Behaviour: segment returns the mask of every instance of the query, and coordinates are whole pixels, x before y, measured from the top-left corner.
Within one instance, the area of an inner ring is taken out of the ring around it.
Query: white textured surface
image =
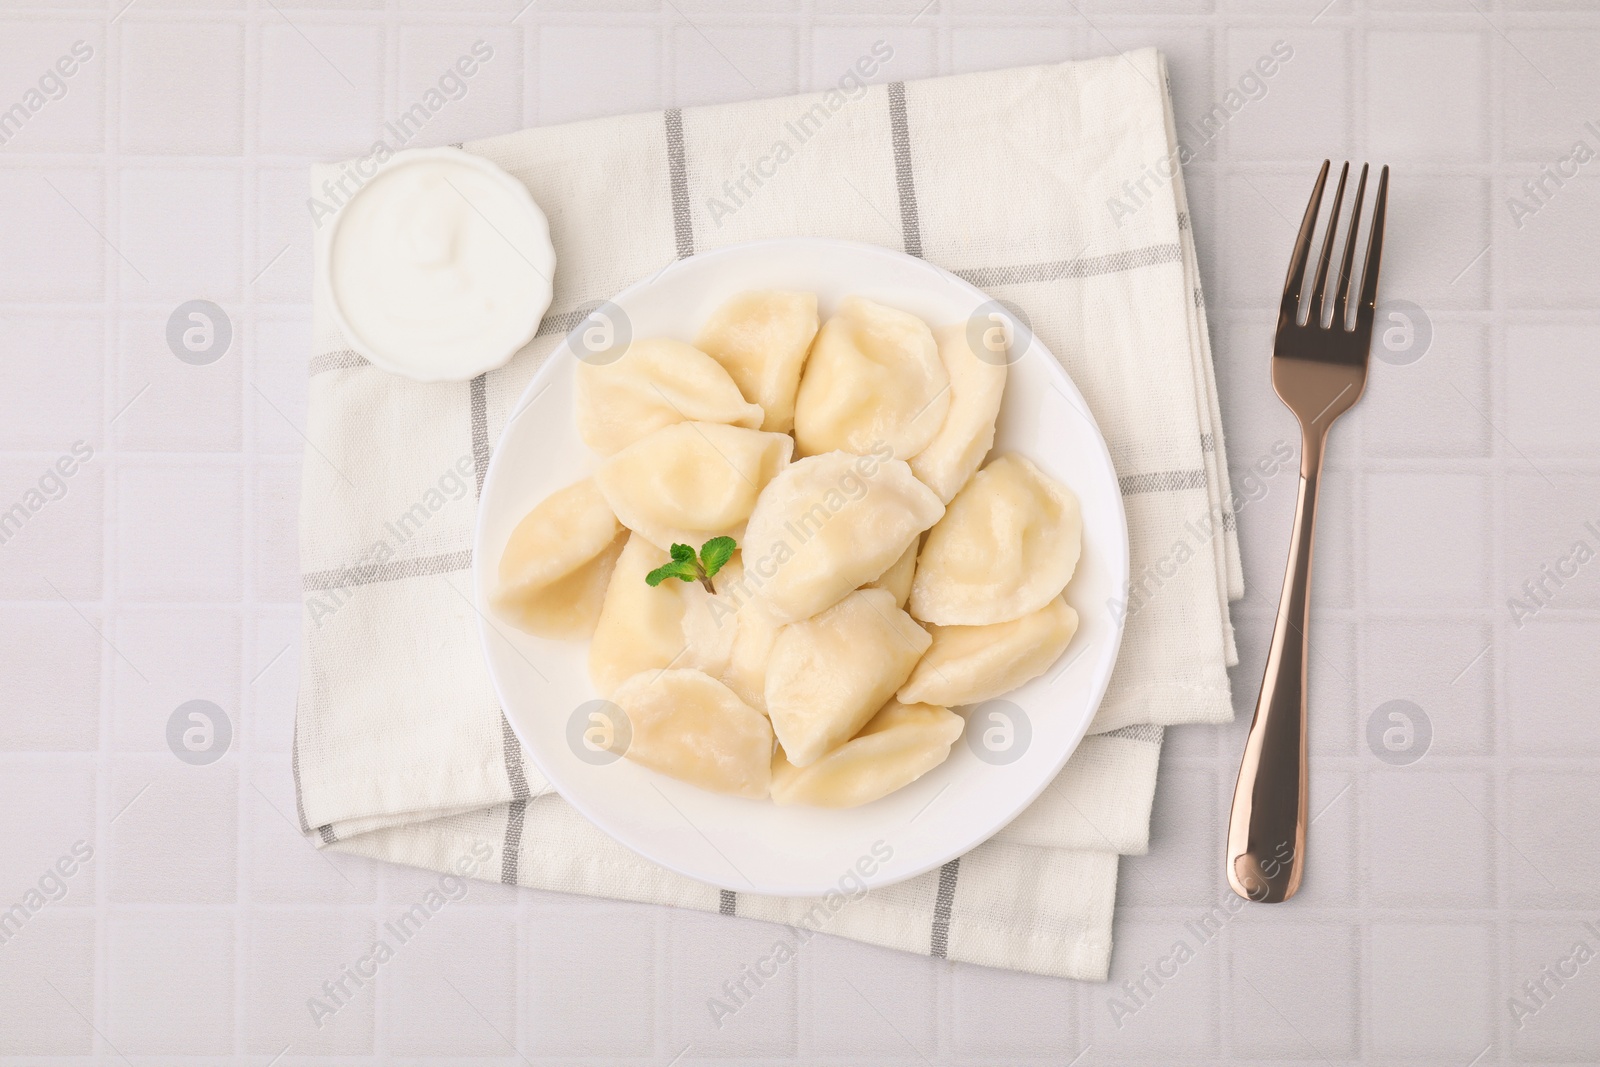
[[[7,107],[79,38],[97,54],[0,152],[0,507],[9,507],[79,438],[96,454],[0,553],[0,910],[9,907],[80,839],[95,858],[0,951],[0,1062],[242,1063],[348,1061],[663,1063],[707,1058],[739,1063],[1238,1062],[1592,1063],[1600,1058],[1600,960],[1585,964],[1518,1028],[1506,1002],[1581,941],[1599,950],[1600,860],[1596,860],[1600,570],[1590,563],[1521,629],[1505,602],[1599,523],[1597,161],[1516,227],[1505,200],[1600,123],[1600,17],[1563,3],[1275,2],[1025,5],[815,2],[769,13],[703,0],[656,3],[493,5],[237,3],[111,2],[0,10],[0,107]],[[1433,347],[1409,366],[1375,361],[1367,396],[1336,430],[1322,517],[1313,664],[1313,849],[1306,889],[1293,905],[1245,909],[1204,945],[1189,924],[1224,897],[1220,835],[1286,548],[1294,471],[1277,471],[1239,515],[1246,570],[1235,727],[1170,731],[1150,855],[1124,862],[1112,986],[1086,986],[919,959],[820,937],[719,1031],[704,1001],[770,946],[771,927],[713,916],[558,897],[474,883],[319,1031],[304,1003],[437,877],[312,851],[296,833],[287,762],[297,623],[294,525],[309,332],[303,177],[311,159],[353,156],[480,36],[497,56],[415,141],[432,145],[566,119],[821,88],[878,36],[895,44],[895,79],[1091,55],[1151,44],[1168,52],[1180,120],[1200,118],[1278,38],[1296,54],[1187,169],[1236,482],[1295,427],[1268,387],[1265,360],[1284,261],[1316,160],[1349,154],[1395,165],[1383,295],[1427,309]],[[206,768],[178,762],[163,737],[172,708],[195,697],[217,702],[236,726],[230,754]],[[197,297],[222,304],[236,331],[229,355],[204,368],[178,362],[163,333],[174,306]],[[1414,700],[1432,718],[1432,748],[1409,767],[1380,762],[1366,743],[1367,718],[1390,699]],[[1183,939],[1194,955],[1119,1027],[1107,1001]]]

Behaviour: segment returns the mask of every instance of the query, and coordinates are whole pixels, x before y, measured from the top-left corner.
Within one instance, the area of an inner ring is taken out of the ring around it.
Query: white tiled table
[[[106,0],[0,6],[0,108],[10,107],[80,39],[95,53],[0,151],[0,510],[11,506],[80,440],[94,452],[0,550],[0,910],[20,900],[80,840],[95,851],[0,951],[0,1064],[409,1062],[738,1063],[1593,1063],[1600,1059],[1600,958],[1557,983],[1539,977],[1581,942],[1600,955],[1600,561],[1586,564],[1521,628],[1506,601],[1600,527],[1600,161],[1591,162],[1517,225],[1507,201],[1581,139],[1600,152],[1600,14],[1560,0],[1247,0],[990,4],[795,0],[772,11],[712,0],[397,2]],[[720,1031],[704,1002],[773,938],[755,922],[474,885],[318,1029],[305,1004],[436,878],[311,850],[295,831],[288,754],[297,666],[296,501],[308,340],[307,162],[356,155],[478,38],[495,56],[414,142],[436,145],[535,124],[819,88],[879,36],[894,43],[893,79],[1085,56],[1154,43],[1169,53],[1180,121],[1199,120],[1277,39],[1295,53],[1187,168],[1236,485],[1260,487],[1239,516],[1249,594],[1239,606],[1238,707],[1253,704],[1293,500],[1293,469],[1245,480],[1295,428],[1268,388],[1265,361],[1283,264],[1316,160],[1349,155],[1395,165],[1383,295],[1421,307],[1432,347],[1416,362],[1375,362],[1367,396],[1337,431],[1326,482],[1314,637],[1314,850],[1305,890],[1292,906],[1248,909],[1202,936],[1196,923],[1226,895],[1218,860],[1243,727],[1170,731],[1150,856],[1124,862],[1112,984],[1088,986],[912,958],[823,937]],[[235,333],[228,355],[205,367],[175,360],[163,336],[172,309],[197,297],[222,305]],[[164,740],[169,715],[191,698],[215,701],[235,727],[227,755],[206,767],[179,762]],[[1391,699],[1413,701],[1432,722],[1428,752],[1408,766],[1382,762],[1367,743],[1367,720]],[[1119,985],[1161,965],[1181,938],[1193,955],[1137,1005]],[[1533,979],[1550,995],[1518,1025],[1509,1003]]]

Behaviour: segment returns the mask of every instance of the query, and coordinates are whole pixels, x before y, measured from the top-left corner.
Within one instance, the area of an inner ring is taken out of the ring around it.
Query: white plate
[[[575,711],[597,697],[586,673],[586,645],[542,640],[516,631],[493,617],[487,604],[504,544],[515,524],[546,495],[591,473],[597,462],[576,433],[572,399],[576,360],[568,337],[536,373],[493,454],[483,487],[474,554],[474,582],[488,664],[506,716],[541,770],[565,799],[609,835],[651,861],[702,882],[738,892],[812,896],[859,880],[881,887],[933,869],[989,838],[1023,810],[1054,778],[1083,736],[1108,684],[1122,635],[1121,622],[1105,605],[1126,588],[1128,551],[1123,502],[1106,445],[1079,392],[1050,352],[1034,337],[1011,366],[993,454],[1016,450],[1077,492],[1084,520],[1082,557],[1066,596],[1080,614],[1081,628],[1055,669],[1003,698],[968,711],[968,729],[946,762],[910,786],[867,806],[844,811],[787,807],[712,794],[623,760],[599,766],[583,760],[567,739]],[[634,337],[665,336],[689,341],[712,310],[737,291],[778,288],[817,292],[824,317],[853,293],[917,314],[934,326],[968,319],[991,299],[971,285],[920,260],[875,246],[824,239],[777,239],[732,246],[686,259],[614,297]],[[1006,724],[989,713],[1010,716],[1012,745],[1005,750]],[[982,749],[985,734],[1000,752]]]

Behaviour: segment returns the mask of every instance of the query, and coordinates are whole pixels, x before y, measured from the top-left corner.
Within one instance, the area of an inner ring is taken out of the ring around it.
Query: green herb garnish
[[[730,559],[737,545],[733,537],[721,536],[709,540],[703,544],[698,555],[690,545],[673,544],[670,549],[671,561],[648,573],[645,580],[649,586],[655,587],[668,578],[677,578],[686,582],[699,581],[709,593],[717,593],[711,580]]]

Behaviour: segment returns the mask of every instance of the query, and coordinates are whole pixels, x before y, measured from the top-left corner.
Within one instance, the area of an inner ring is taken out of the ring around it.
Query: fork
[[[1306,700],[1310,578],[1317,493],[1328,433],[1334,420],[1357,402],[1365,386],[1385,218],[1388,166],[1382,168],[1375,195],[1362,279],[1353,328],[1347,328],[1351,273],[1368,167],[1362,165],[1340,266],[1330,322],[1324,326],[1325,290],[1350,163],[1341,169],[1311,287],[1306,320],[1298,317],[1315,225],[1330,167],[1323,161],[1295,245],[1282,298],[1271,364],[1273,388],[1298,419],[1302,434],[1299,492],[1285,579],[1261,689],[1246,743],[1233,801],[1228,834],[1227,874],[1234,892],[1254,902],[1281,902],[1295,895],[1304,871],[1308,800],[1307,787]]]

